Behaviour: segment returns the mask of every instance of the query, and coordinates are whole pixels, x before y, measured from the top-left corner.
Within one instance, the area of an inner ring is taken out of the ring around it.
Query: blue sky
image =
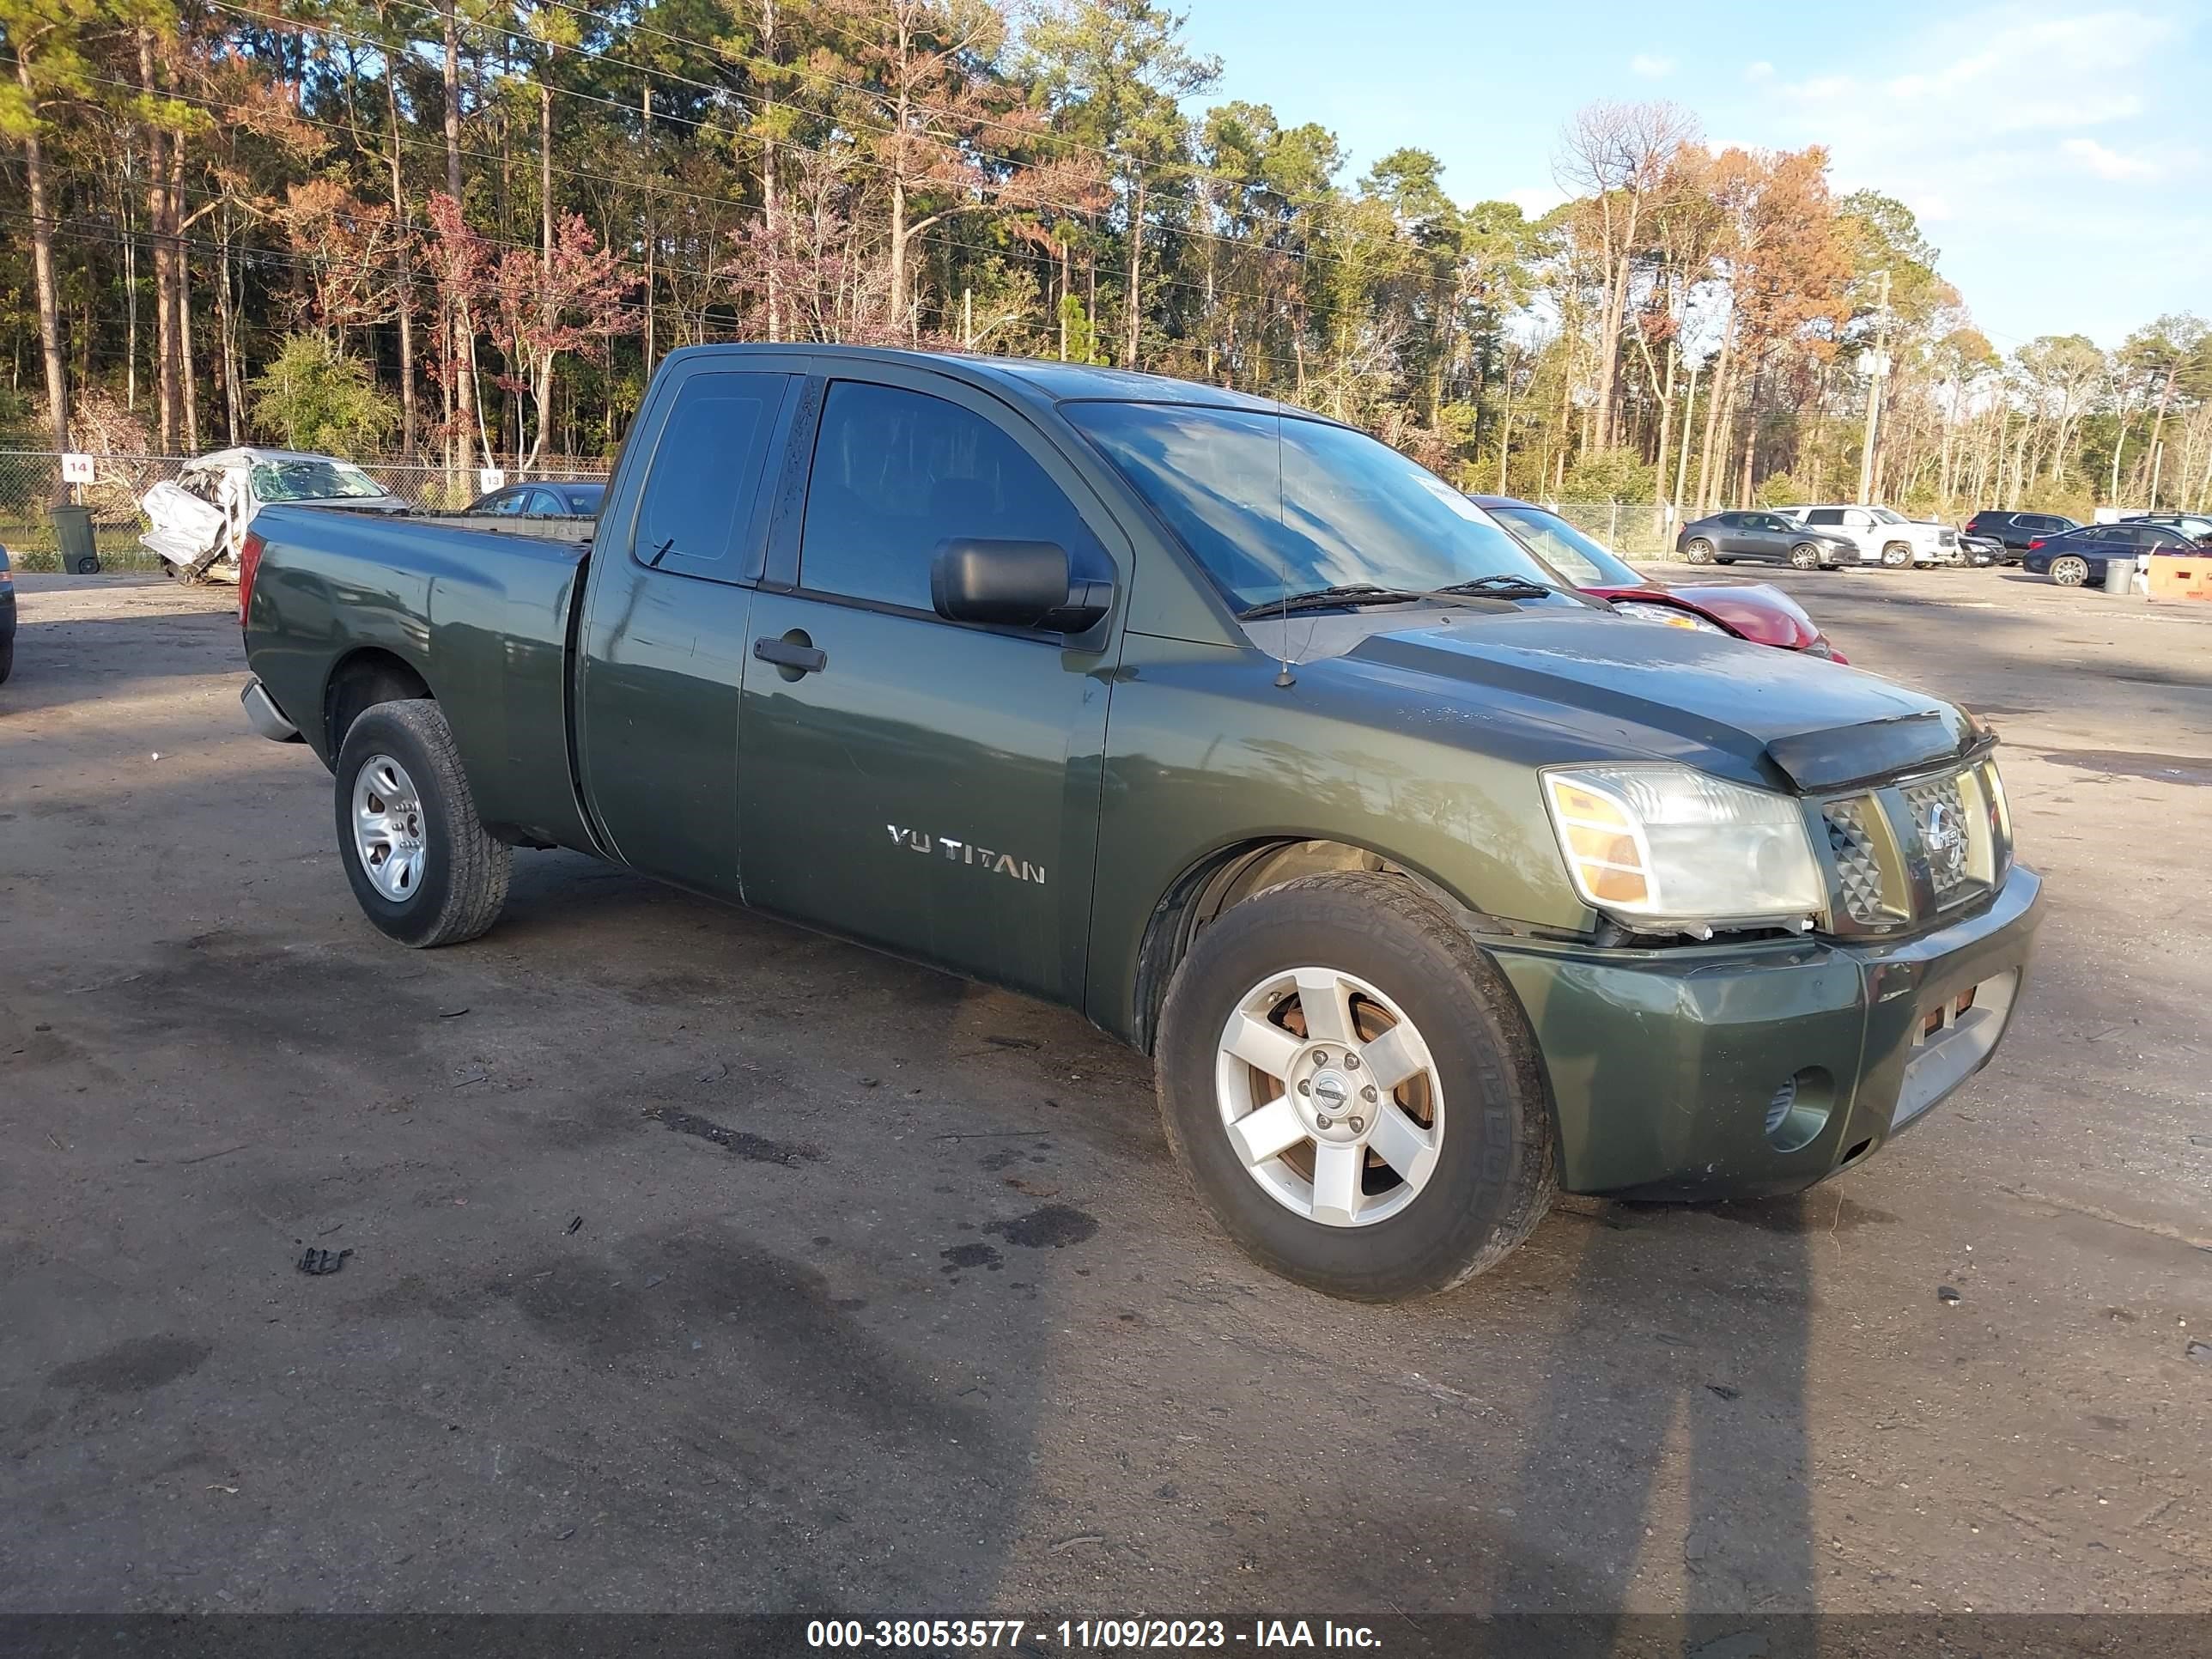
[[[1911,205],[1977,321],[2002,352],[2040,334],[2081,331],[2108,348],[2162,311],[2212,311],[2212,17],[2203,0],[2130,0],[2113,6],[1857,0],[1854,3],[1583,0],[1499,5],[1487,0],[1176,0],[1189,9],[1188,40],[1224,60],[1224,82],[1214,96],[1270,102],[1284,122],[1321,121],[1352,154],[1346,184],[1374,157],[1404,144],[1436,151],[1456,199],[1511,198],[1538,212],[1559,200],[1550,163],[1562,118],[1596,97],[1671,99],[1694,112],[1713,144],[1830,148],[1837,190],[1880,188]]]

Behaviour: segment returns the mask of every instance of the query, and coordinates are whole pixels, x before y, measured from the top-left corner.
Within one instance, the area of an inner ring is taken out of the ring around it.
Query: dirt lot
[[[1333,1304],[1266,1277],[1213,1234],[1166,1159],[1144,1065],[1077,1020],[556,854],[523,855],[505,923],[475,945],[410,955],[360,920],[335,857],[327,776],[308,755],[246,732],[232,598],[129,579],[24,578],[17,675],[0,695],[0,1609],[678,1609],[1079,1615],[1232,1608],[1401,1616],[1485,1609],[2170,1610],[2212,1608],[2211,1348],[2212,1173],[2212,617],[2052,589],[2009,572],[1782,576],[1858,663],[1978,705],[2002,727],[2024,855],[2051,878],[2039,981],[1993,1068],[1878,1159],[1798,1200],[1683,1211],[1568,1200],[1504,1268],[1443,1300],[1395,1310]],[[305,1248],[353,1251],[334,1277],[295,1271]]]

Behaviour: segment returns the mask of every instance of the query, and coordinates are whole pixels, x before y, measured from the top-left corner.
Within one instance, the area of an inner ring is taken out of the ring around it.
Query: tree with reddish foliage
[[[402,256],[404,236],[388,204],[366,203],[329,179],[318,179],[289,187],[286,202],[275,216],[284,228],[305,275],[304,303],[311,321],[324,331],[338,350],[346,349],[348,331],[394,321],[407,301]]]
[[[439,301],[439,321],[434,352],[434,371],[442,384],[467,392],[458,399],[458,416],[447,435],[456,441],[456,466],[465,474],[472,465],[471,442],[480,439],[488,460],[492,446],[483,432],[480,400],[474,396],[475,353],[475,319],[493,287],[490,251],[485,240],[468,223],[459,204],[449,194],[432,192],[427,210],[433,232],[426,247],[426,264]],[[469,429],[472,415],[476,430]]]
[[[628,298],[635,285],[613,250],[602,247],[581,216],[571,212],[558,221],[549,254],[536,249],[510,248],[491,274],[489,331],[507,360],[507,372],[499,377],[501,386],[532,400],[538,414],[530,453],[522,458],[520,432],[515,439],[519,465],[525,471],[537,465],[544,453],[551,419],[552,386],[556,362],[566,353],[602,362],[611,337],[637,331],[638,318]]]

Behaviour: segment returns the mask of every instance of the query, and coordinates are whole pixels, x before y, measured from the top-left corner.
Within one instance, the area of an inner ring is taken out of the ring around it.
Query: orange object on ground
[[[2212,549],[2203,553],[2183,556],[2155,555],[2149,559],[2148,596],[2151,599],[2191,599],[2212,601]]]

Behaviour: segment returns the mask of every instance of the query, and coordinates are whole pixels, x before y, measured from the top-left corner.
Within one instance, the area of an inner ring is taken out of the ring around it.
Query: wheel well
[[[368,708],[381,702],[434,699],[434,694],[420,672],[399,656],[382,649],[365,648],[349,654],[334,670],[326,686],[324,702],[325,729],[332,764],[352,722]]]
[[[1370,849],[1330,840],[1278,838],[1243,842],[1219,850],[1182,873],[1156,907],[1139,951],[1134,1005],[1137,1046],[1147,1054],[1152,1052],[1165,997],[1176,970],[1203,928],[1234,906],[1300,877],[1336,871],[1365,871],[1393,876],[1422,890],[1471,927],[1485,928],[1484,918],[1433,882]]]

